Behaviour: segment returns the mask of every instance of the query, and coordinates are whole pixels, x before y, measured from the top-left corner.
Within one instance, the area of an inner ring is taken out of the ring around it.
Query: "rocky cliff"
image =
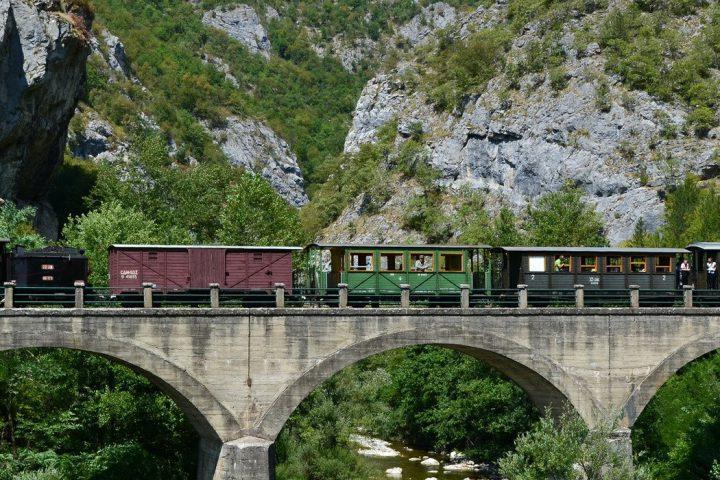
[[[84,84],[86,59],[89,52],[88,31],[91,19],[86,12],[70,3],[66,6],[52,0],[5,0],[0,3],[0,113],[0,197],[14,200],[22,204],[35,204],[41,207],[40,225],[48,232],[54,230],[51,209],[44,207],[44,197],[51,174],[61,161],[66,139],[68,126]]]
[[[409,125],[421,125],[428,151],[427,162],[441,173],[440,183],[453,192],[466,185],[486,193],[492,205],[508,204],[521,215],[527,205],[543,193],[557,190],[568,182],[581,187],[605,218],[609,240],[615,244],[627,239],[640,219],[652,230],[662,222],[664,189],[688,171],[707,179],[717,176],[720,169],[717,163],[718,131],[711,131],[707,137],[700,138],[684,127],[688,111],[681,105],[662,102],[641,91],[631,91],[615,76],[606,74],[604,52],[596,42],[579,51],[575,37],[579,32],[600,24],[605,11],[568,21],[558,42],[563,51],[564,86],[552,86],[550,75],[545,72],[527,74],[518,79],[518,88],[508,88],[510,81],[502,72],[491,80],[483,93],[471,97],[465,104],[451,112],[439,111],[418,84],[424,82],[416,57],[408,56],[394,67],[381,72],[368,82],[357,104],[352,126],[345,143],[345,152],[357,152],[362,144],[376,141],[377,129],[391,121],[397,122],[400,138]],[[431,21],[417,19],[399,30],[400,34],[417,43],[429,41],[434,23],[446,28],[451,20],[457,28],[453,34],[462,38],[473,30],[495,25],[507,16],[506,6],[500,2],[489,8],[482,7],[462,15],[447,5],[436,5],[424,13]],[[358,203],[353,203],[326,232],[326,236],[350,239],[359,234],[365,240],[402,236],[408,232],[387,230],[388,208],[373,222],[364,221],[362,233],[357,227]],[[513,41],[508,57],[523,57],[539,36],[536,25],[532,25]],[[407,195],[404,185],[394,195],[401,198]],[[605,100],[602,106],[598,100],[601,95]]]

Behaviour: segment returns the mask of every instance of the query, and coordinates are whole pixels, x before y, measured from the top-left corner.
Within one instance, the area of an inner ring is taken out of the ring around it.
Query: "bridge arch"
[[[623,407],[623,417],[622,422],[625,427],[632,428],[645,408],[663,385],[682,368],[692,362],[708,354],[720,349],[720,332],[713,335],[703,336],[686,343],[672,352],[633,389]]]
[[[322,359],[306,370],[278,395],[264,414],[254,426],[251,435],[263,438],[275,439],[292,413],[311,392],[341,370],[370,356],[399,348],[420,345],[433,345],[447,347],[469,355],[495,368],[517,384],[526,392],[535,405],[542,409],[548,407],[557,413],[570,403],[587,423],[592,425],[597,412],[601,411],[600,404],[589,389],[575,377],[573,378],[556,362],[512,340],[489,333],[458,328],[449,330],[436,331],[413,329],[378,336],[343,347]]]
[[[239,436],[240,426],[230,421],[233,417],[228,411],[201,382],[185,369],[177,365],[159,351],[148,348],[132,341],[123,341],[86,332],[16,332],[11,334],[5,333],[0,334],[0,351],[8,351],[29,348],[63,348],[94,353],[124,365],[148,379],[175,402],[191,423],[203,440],[212,443],[220,443]]]

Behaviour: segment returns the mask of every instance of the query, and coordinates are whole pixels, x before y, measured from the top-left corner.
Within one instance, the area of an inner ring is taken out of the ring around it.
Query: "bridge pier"
[[[265,439],[254,437],[244,437],[237,440],[221,444],[212,440],[201,439],[200,446],[197,480],[275,480],[275,455],[273,442]]]
[[[631,434],[631,430],[628,428],[618,428],[612,432],[608,440],[617,453],[628,460],[630,465],[633,465],[633,454]]]

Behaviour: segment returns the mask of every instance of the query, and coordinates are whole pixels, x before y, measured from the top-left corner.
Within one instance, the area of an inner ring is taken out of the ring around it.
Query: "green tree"
[[[500,460],[500,473],[509,480],[630,480],[644,478],[642,470],[635,473],[630,459],[624,457],[608,440],[615,426],[615,422],[609,421],[602,422],[591,431],[575,412],[565,411],[556,424],[549,410],[544,417],[537,422],[530,432],[520,435],[515,443],[515,450]]]
[[[270,186],[265,180],[258,176],[250,173],[244,173],[236,184],[229,189],[226,203],[219,216],[220,223],[219,240],[227,244],[252,245],[296,245],[303,242],[302,231],[297,210],[286,203]]]
[[[108,249],[110,245],[121,243],[139,244],[146,243],[163,243],[164,238],[155,222],[140,212],[122,205],[118,202],[104,203],[97,209],[83,215],[70,218],[63,230],[63,237],[69,245],[84,249],[89,260],[91,272],[88,280],[92,285],[99,286],[108,285]]]
[[[546,194],[539,199],[536,205],[529,208],[526,226],[530,244],[541,246],[604,246],[608,244],[604,234],[604,226],[601,218],[592,205],[583,200],[583,192],[576,188],[566,186],[559,191]]]
[[[19,208],[13,203],[9,201],[4,201],[0,206],[0,238],[9,238],[11,246],[18,245],[22,245],[28,248],[39,248],[47,245],[47,240],[37,233],[34,228],[33,224],[36,214],[36,209],[32,207]]]

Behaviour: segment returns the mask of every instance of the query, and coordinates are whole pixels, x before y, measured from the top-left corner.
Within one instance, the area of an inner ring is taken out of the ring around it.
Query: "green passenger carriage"
[[[490,273],[487,252],[490,247],[481,245],[359,245],[313,244],[308,247],[313,280],[316,288],[323,289],[335,289],[340,284],[347,284],[349,295],[384,295],[400,294],[402,284],[409,285],[412,294],[431,294],[458,293],[464,284],[476,289],[489,285]]]

